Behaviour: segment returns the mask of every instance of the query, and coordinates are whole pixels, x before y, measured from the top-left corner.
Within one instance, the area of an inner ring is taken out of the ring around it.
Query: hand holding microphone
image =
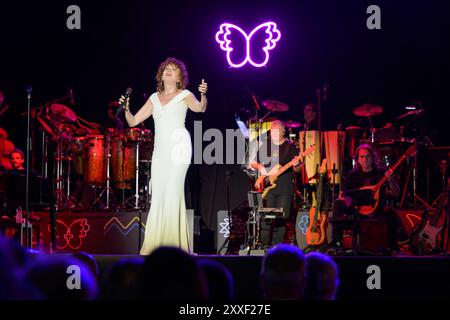
[[[116,117],[118,116],[123,109],[125,109],[125,111],[129,111],[129,99],[132,92],[132,88],[128,87],[126,90],[126,91],[125,95],[122,95],[119,100],[119,105],[116,113]]]

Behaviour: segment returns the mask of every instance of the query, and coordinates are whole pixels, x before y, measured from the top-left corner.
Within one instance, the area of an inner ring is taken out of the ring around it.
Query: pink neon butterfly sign
[[[238,68],[243,66],[248,62],[255,67],[263,67],[268,63],[269,57],[269,51],[275,48],[276,44],[281,39],[281,34],[274,22],[266,22],[253,29],[248,36],[245,31],[236,25],[229,23],[225,23],[221,24],[219,30],[216,34],[215,39],[220,44],[220,48],[226,52],[227,61],[231,67]],[[263,39],[262,43],[257,39]],[[240,50],[244,52],[239,55]]]

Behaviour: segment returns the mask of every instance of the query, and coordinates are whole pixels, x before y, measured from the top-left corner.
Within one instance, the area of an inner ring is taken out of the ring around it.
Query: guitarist
[[[393,178],[393,174],[391,170],[384,170],[377,166],[377,156],[373,148],[367,144],[362,144],[355,150],[356,165],[354,169],[347,174],[343,184],[343,190],[336,202],[333,220],[338,219],[343,215],[349,215],[358,214],[354,208],[353,204],[359,200],[346,195],[346,191],[358,189],[364,186],[376,185],[385,175],[388,182],[380,189],[380,196],[379,205],[373,216],[385,215],[388,228],[388,238],[390,249],[396,251],[397,247],[396,231],[397,227],[397,220],[394,212],[386,207],[386,196],[398,197],[400,194],[400,188]],[[335,243],[342,241],[342,230],[338,224],[334,224],[333,233],[333,238]]]
[[[267,144],[267,152],[264,152],[264,144],[259,153],[259,159],[262,163],[253,160],[249,163],[252,168],[258,170],[261,175],[269,176],[276,173],[277,170],[295,158],[298,154],[297,148],[289,140],[285,138],[285,127],[282,121],[276,120],[271,123],[270,138],[270,143]],[[294,194],[293,177],[293,171],[300,172],[301,168],[300,163],[296,160],[294,166],[279,176],[276,182],[276,188],[270,190],[266,198],[266,207],[273,208],[283,208],[284,212],[284,217],[290,219],[293,203]],[[283,221],[278,220],[273,222],[271,229],[271,234],[276,229],[272,241],[264,242],[264,232],[262,234],[263,243],[279,243],[283,240],[285,229],[283,225]],[[255,189],[261,189],[261,186],[255,184]],[[263,225],[261,230],[264,231]]]

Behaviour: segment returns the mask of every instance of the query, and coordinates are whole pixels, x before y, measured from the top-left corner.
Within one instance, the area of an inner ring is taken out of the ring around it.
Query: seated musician
[[[10,158],[11,166],[13,171],[21,172],[21,171],[25,170],[24,166],[23,165],[25,160],[24,157],[24,153],[21,149],[17,148],[10,152]]]
[[[364,199],[358,199],[357,193],[350,196],[350,190],[356,190],[364,186],[371,186],[377,184],[385,175],[387,179],[387,183],[381,187],[378,206],[374,213],[370,217],[379,217],[383,214],[386,219],[388,230],[388,240],[390,249],[395,251],[397,250],[396,227],[396,218],[394,213],[387,209],[386,202],[387,196],[399,197],[400,192],[400,188],[393,178],[391,169],[385,170],[377,166],[377,157],[375,152],[371,146],[366,144],[362,144],[355,151],[356,164],[354,169],[347,174],[343,184],[343,189],[336,203],[333,219],[338,219],[344,215],[358,214],[355,209],[355,206]],[[334,224],[333,233],[333,242],[338,245],[342,242],[342,227],[338,224]],[[365,216],[359,215],[363,220]]]
[[[263,163],[252,161],[250,162],[250,166],[254,169],[258,170],[259,174],[267,176],[274,174],[283,166],[295,158],[298,154],[296,147],[285,136],[285,128],[282,121],[276,120],[271,123],[270,138],[270,143],[266,154],[261,147],[259,160]],[[279,176],[276,182],[276,187],[269,192],[266,198],[266,202],[265,206],[271,208],[283,208],[284,212],[284,217],[290,218],[293,204],[294,191],[293,187],[293,170],[299,172],[301,168],[298,161],[294,161],[294,166]],[[275,224],[281,227],[276,229],[271,242],[269,239],[269,245],[279,243],[283,241],[284,234],[285,230],[284,226],[280,226],[279,219]],[[261,190],[263,186],[254,184],[257,190]]]
[[[108,104],[107,111],[107,115],[108,117],[105,123],[105,129],[111,128],[116,129],[121,133],[124,129],[124,123],[122,114],[116,116],[116,114],[119,104],[117,101],[110,101]]]

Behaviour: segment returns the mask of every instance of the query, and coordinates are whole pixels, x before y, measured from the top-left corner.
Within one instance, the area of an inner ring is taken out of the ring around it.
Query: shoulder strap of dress
[[[157,98],[157,92],[154,92],[149,98],[153,105],[158,104],[159,104],[159,100]]]
[[[185,98],[190,94],[192,93],[189,90],[185,89],[177,96],[175,97],[176,101],[173,102],[177,103]]]

